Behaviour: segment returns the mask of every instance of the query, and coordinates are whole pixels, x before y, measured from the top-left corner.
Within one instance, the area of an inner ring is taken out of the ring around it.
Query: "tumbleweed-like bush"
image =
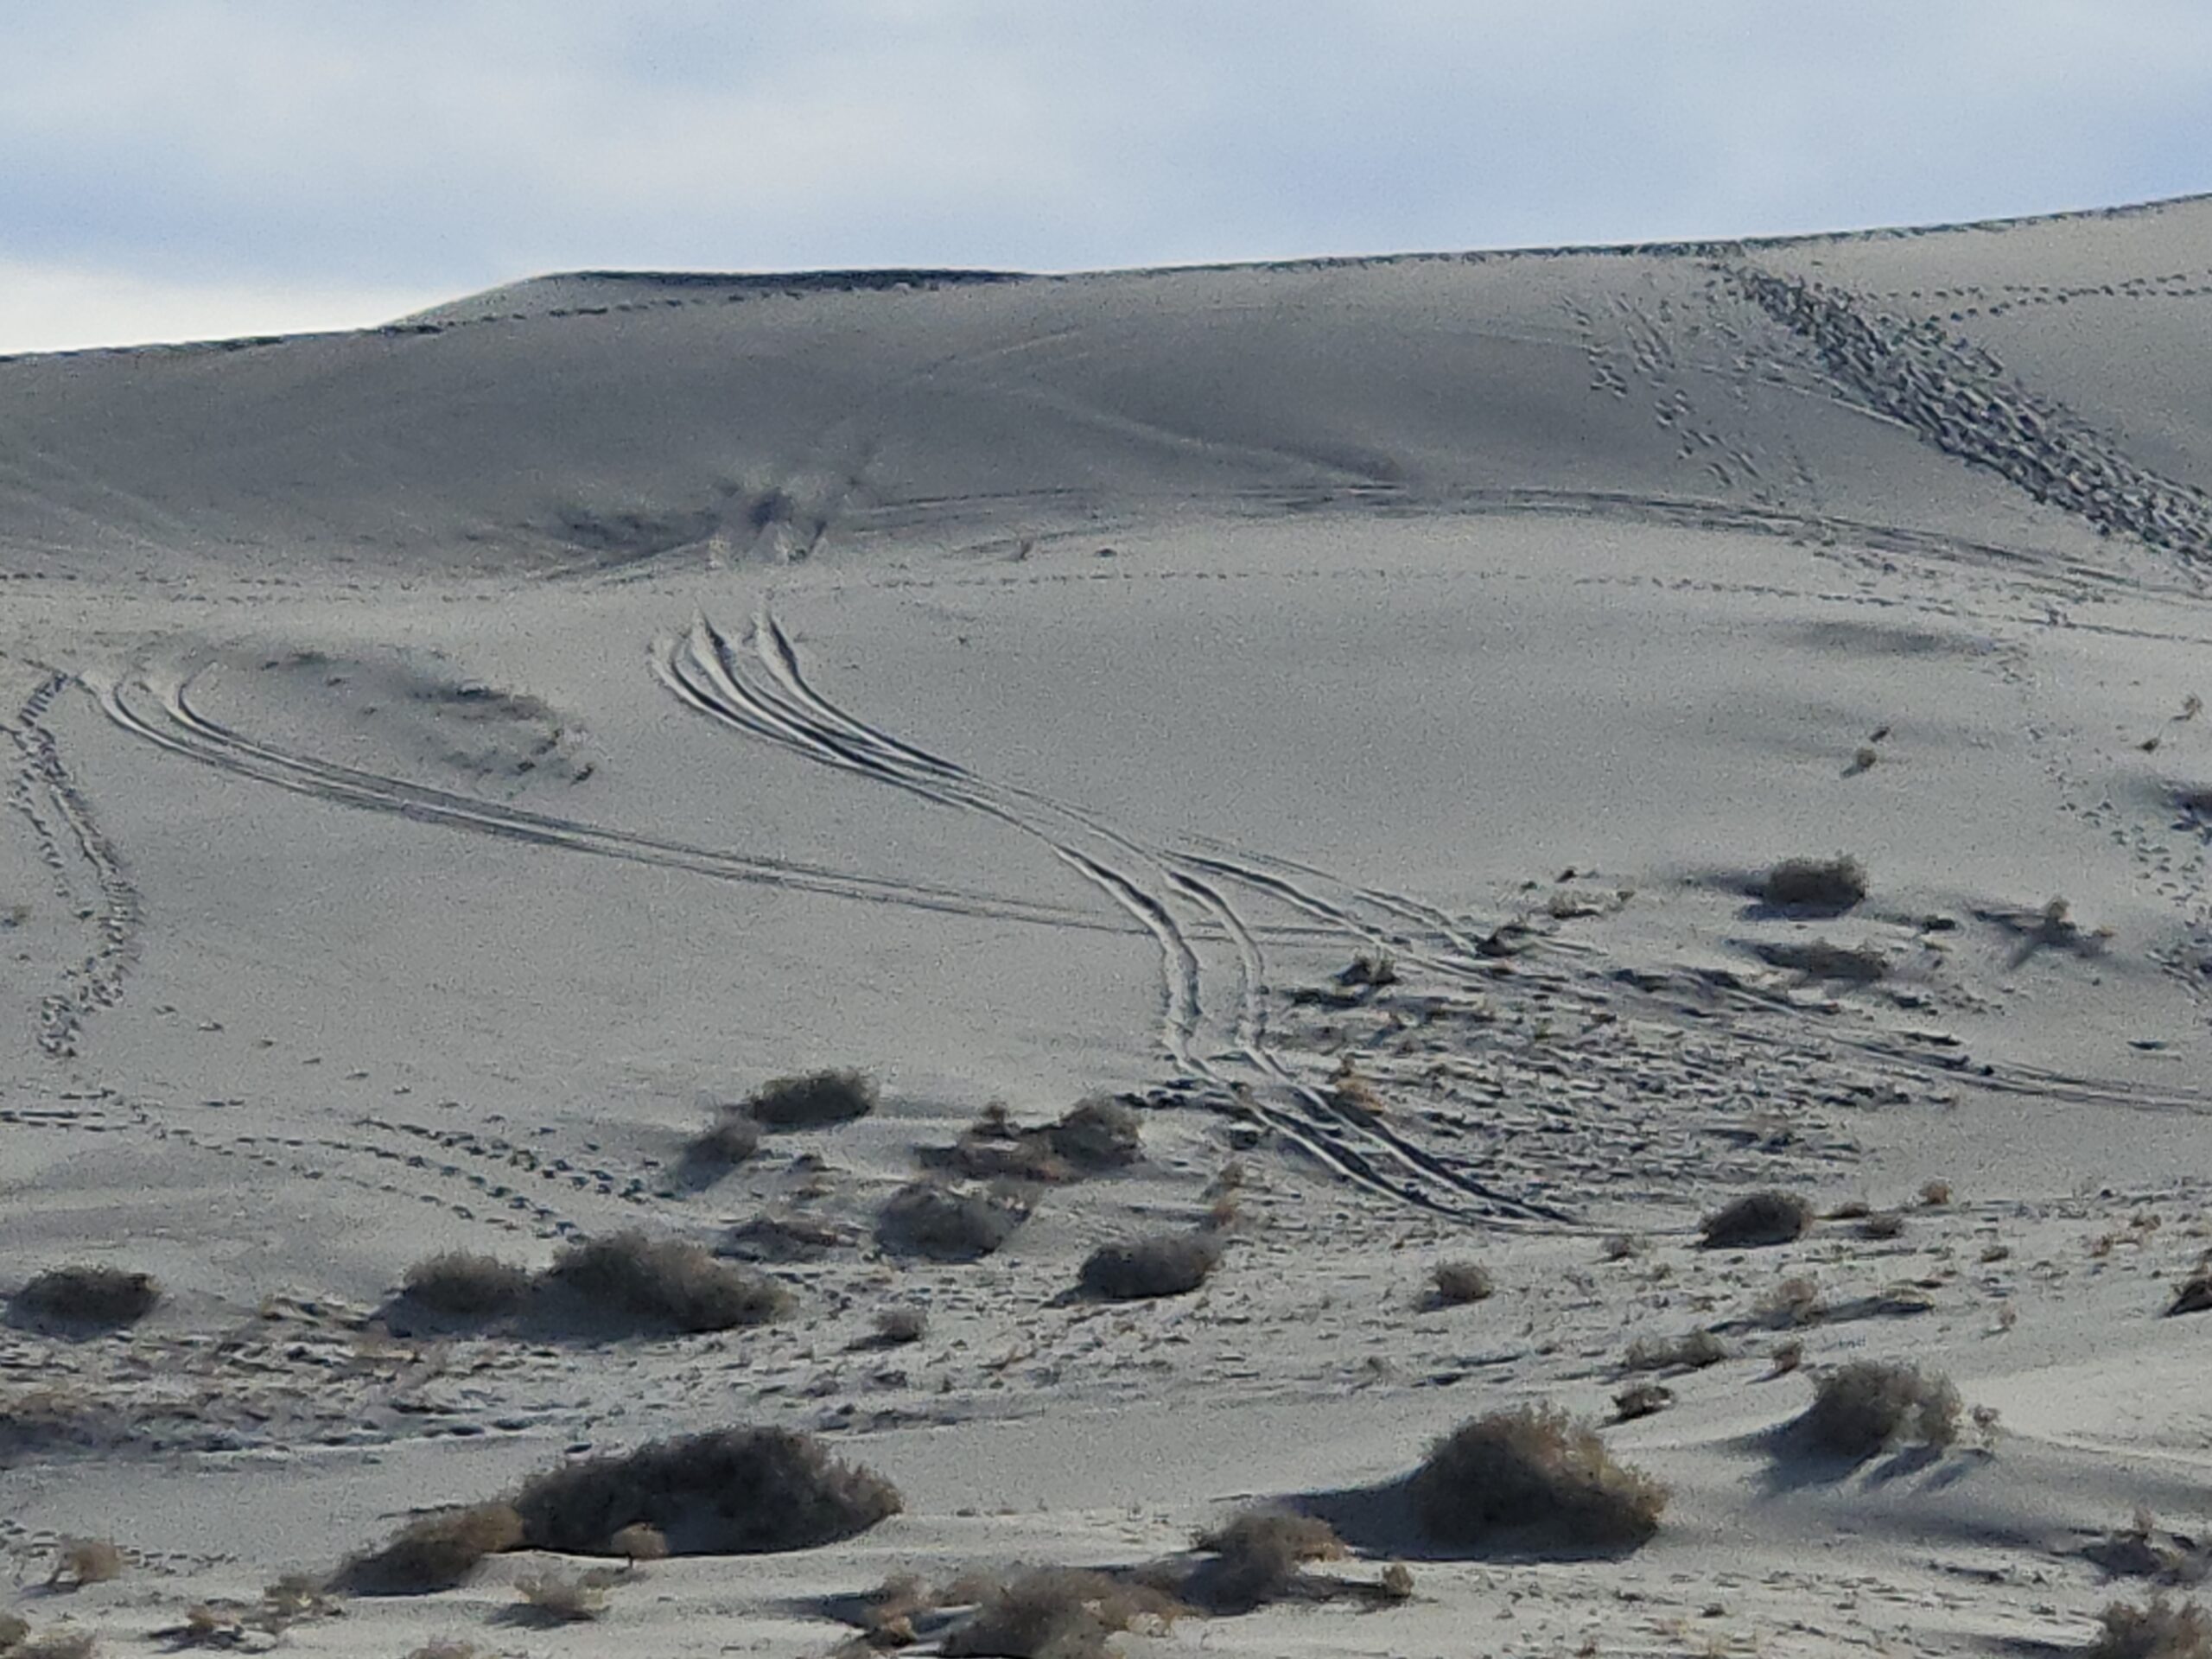
[[[1669,1494],[1661,1484],[1613,1459],[1597,1433],[1554,1408],[1526,1406],[1473,1419],[1437,1443],[1410,1480],[1410,1494],[1417,1519],[1432,1540],[1462,1548],[1491,1541],[1500,1534],[1524,1534],[1574,1548],[1611,1548],[1639,1545],[1655,1533]]]

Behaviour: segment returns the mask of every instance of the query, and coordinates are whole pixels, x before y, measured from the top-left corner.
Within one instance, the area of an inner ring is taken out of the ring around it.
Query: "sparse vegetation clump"
[[[676,1554],[750,1554],[814,1547],[860,1535],[902,1508],[896,1487],[868,1470],[838,1461],[811,1435],[778,1428],[734,1428],[650,1443],[632,1452],[576,1461],[534,1478],[512,1499],[526,1541],[533,1548],[585,1555],[626,1553],[615,1541],[639,1523],[652,1527]]]
[[[146,1317],[159,1305],[163,1291],[151,1274],[105,1266],[73,1265],[48,1269],[31,1279],[15,1296],[16,1313],[35,1321],[62,1325],[114,1328],[133,1324]]]
[[[67,1625],[50,1629],[36,1636],[26,1637],[12,1647],[0,1650],[9,1659],[92,1659],[97,1650],[97,1639],[92,1631]]]
[[[696,1244],[674,1239],[658,1239],[632,1230],[569,1246],[556,1259],[548,1276],[602,1311],[621,1320],[667,1325],[685,1332],[713,1332],[764,1323],[778,1316],[789,1306],[789,1294],[774,1281],[721,1261]]]
[[[1002,1105],[994,1105],[950,1147],[925,1150],[925,1163],[975,1179],[1058,1185],[1128,1166],[1142,1155],[1140,1116],[1123,1103],[1104,1096],[1092,1096],[1080,1102],[1053,1123],[1026,1128],[1014,1124]]]
[[[927,1316],[925,1309],[912,1306],[897,1306],[880,1310],[874,1320],[874,1338],[878,1344],[887,1346],[904,1345],[919,1341],[927,1332]]]
[[[609,1591],[616,1580],[613,1573],[601,1567],[577,1573],[548,1571],[519,1578],[515,1587],[525,1608],[547,1623],[571,1623],[594,1620],[606,1611]]]
[[[760,1126],[743,1106],[723,1106],[712,1122],[684,1144],[683,1160],[685,1169],[703,1185],[751,1159],[760,1148]]]
[[[522,1518],[512,1505],[494,1503],[425,1516],[408,1523],[381,1548],[354,1558],[341,1567],[337,1581],[346,1591],[366,1595],[402,1595],[428,1593],[454,1587],[464,1582],[486,1556],[519,1548],[525,1539]]]
[[[532,1277],[527,1269],[487,1255],[456,1250],[435,1255],[409,1267],[402,1281],[406,1299],[432,1312],[460,1318],[487,1318],[516,1312],[526,1303],[532,1291]]]
[[[1869,889],[1866,870],[1855,857],[1842,855],[1829,859],[1789,858],[1776,864],[1765,873],[1759,887],[1759,897],[1776,909],[1821,914],[1839,914],[1853,907],[1865,898]]]
[[[1675,1398],[1673,1391],[1663,1385],[1654,1382],[1639,1382],[1618,1391],[1613,1397],[1617,1421],[1624,1422],[1654,1414],[1671,1405]]]
[[[110,1540],[69,1536],[62,1541],[46,1584],[49,1587],[82,1588],[95,1584],[111,1581],[121,1576],[125,1562],[118,1547]]]
[[[1194,1546],[1217,1559],[1191,1582],[1193,1594],[1203,1588],[1207,1604],[1228,1611],[1246,1611],[1278,1598],[1292,1587],[1306,1562],[1344,1558],[1347,1551],[1332,1527],[1323,1519],[1265,1507],[1245,1510],[1222,1527],[1200,1534]]]
[[[1046,1131],[1054,1151],[1075,1168],[1085,1173],[1096,1173],[1135,1164],[1142,1154],[1141,1120],[1136,1111],[1122,1102],[1096,1095],[1079,1102]]]
[[[1719,1338],[1708,1330],[1697,1329],[1675,1338],[1640,1338],[1632,1343],[1623,1360],[1624,1368],[1631,1371],[1707,1368],[1728,1357],[1727,1350]]]
[[[1813,1206],[1801,1196],[1777,1190],[1766,1190],[1748,1194],[1706,1216],[1701,1223],[1702,1243],[1707,1249],[1736,1249],[1774,1246],[1791,1243],[1802,1236],[1811,1225],[1815,1214]]]
[[[944,1262],[969,1262],[993,1254],[1008,1240],[1029,1214],[1027,1206],[1010,1196],[961,1191],[934,1183],[920,1182],[902,1188],[884,1204],[878,1215],[876,1233],[879,1243],[891,1251]]]
[[[1187,1232],[1159,1234],[1138,1240],[1103,1245],[1086,1259],[1078,1275],[1079,1288],[1094,1295],[1117,1300],[1147,1300],[1188,1294],[1198,1288],[1219,1264],[1222,1255],[1221,1239],[1212,1231],[1196,1230]]]
[[[1526,1406],[1473,1419],[1439,1442],[1410,1479],[1409,1492],[1419,1523],[1433,1541],[1450,1546],[1474,1546],[1500,1533],[1524,1533],[1575,1548],[1625,1548],[1640,1544],[1656,1532],[1668,1495],[1658,1482],[1614,1460],[1598,1435],[1555,1408]]]
[[[1431,1275],[1430,1300],[1435,1306],[1459,1306],[1486,1300],[1494,1294],[1495,1283],[1491,1273],[1478,1262],[1458,1261],[1437,1264]]]
[[[2212,1620],[2194,1600],[2175,1604],[2161,1596],[2141,1606],[2117,1601],[2107,1605],[2100,1617],[2101,1632],[2086,1650],[2087,1659],[2212,1659]]]
[[[873,1112],[879,1100],[875,1083],[856,1070],[825,1070],[770,1080],[747,1099],[744,1110],[754,1122],[767,1129],[785,1130],[828,1127],[855,1121]]]
[[[1863,1461],[1905,1440],[1937,1448],[1948,1446],[1957,1439],[1961,1408],[1960,1395],[1948,1379],[1903,1363],[1859,1359],[1816,1377],[1815,1401],[1797,1421],[1798,1430],[1810,1447],[1825,1454]]]
[[[1165,1627],[1184,1611],[1173,1596],[1099,1572],[1065,1568],[1039,1568],[984,1588],[974,1615],[946,1636],[939,1649],[949,1659],[989,1656],[1001,1659],[1108,1659],[1107,1638],[1123,1630],[1143,1626]]]

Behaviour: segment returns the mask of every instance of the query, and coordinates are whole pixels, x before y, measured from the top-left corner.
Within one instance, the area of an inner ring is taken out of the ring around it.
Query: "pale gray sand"
[[[652,1567],[578,1630],[501,1626],[518,1562],[441,1599],[367,1602],[286,1637],[302,1652],[399,1653],[441,1632],[501,1652],[824,1653],[849,1636],[831,1605],[899,1572],[1158,1559],[1231,1503],[1387,1480],[1461,1419],[1531,1398],[1606,1417],[1631,1343],[1713,1328],[1729,1353],[1609,1442],[1675,1489],[1653,1541],[1616,1561],[1417,1559],[1409,1604],[1282,1607],[1128,1639],[1141,1651],[1950,1651],[2082,1640],[2112,1588],[2075,1551],[2144,1505],[2187,1532],[2207,1459],[2192,1319],[2158,1317],[2200,1252],[2211,734],[2200,705],[2212,457],[2190,363],[2212,292],[2212,207],[1894,238],[813,291],[582,278],[519,285],[361,336],[0,362],[0,675],[10,807],[0,838],[0,1172],[9,1185],[3,1288],[79,1258],[152,1269],[169,1298],[128,1337],[5,1333],[10,1397],[56,1388],[81,1407],[73,1445],[11,1439],[0,1478],[19,1579],[39,1580],[60,1534],[111,1535],[134,1559],[120,1580],[23,1606],[139,1651],[188,1604],[335,1562],[416,1506],[486,1497],[571,1449],[745,1421],[816,1429],[903,1487],[906,1515],[823,1550]],[[643,1224],[712,1243],[765,1211],[828,1229],[818,1260],[771,1264],[797,1306],[758,1331],[659,1339],[385,1334],[378,1314],[410,1262],[456,1246],[543,1266],[564,1241]],[[878,1249],[876,1206],[995,1097],[1033,1122],[1098,1090],[1143,1099],[1147,1159],[1128,1173],[1048,1190],[1001,1254],[938,1265]],[[1810,1396],[1769,1354],[1794,1336],[1810,1370],[1866,1355],[1927,1361],[1997,1414],[1944,1456],[1799,1479],[1763,1439]],[[795,1133],[703,1191],[677,1165],[711,1101],[820,1064],[868,1069],[886,1103],[858,1124]],[[1196,1296],[1104,1308],[1063,1296],[1097,1243],[1203,1217],[1231,1160],[1245,1177],[1222,1268]],[[1907,1212],[1895,1239],[1835,1220],[1780,1250],[1699,1251],[1700,1213],[1763,1185]],[[1748,890],[1775,860],[1850,853],[1868,896],[1833,917],[1778,914]],[[1457,1256],[1485,1262],[1499,1291],[1469,1308],[1424,1309],[1427,1271]],[[870,1346],[878,1307],[926,1306],[918,1344]],[[1390,957],[1397,983],[1347,991],[1334,978],[1360,952]],[[1796,1277],[1827,1312],[1792,1331],[1770,1315]],[[1352,1537],[1369,1580],[1405,1541]]]

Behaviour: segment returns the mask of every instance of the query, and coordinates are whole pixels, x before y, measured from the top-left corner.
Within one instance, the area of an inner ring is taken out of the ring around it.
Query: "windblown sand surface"
[[[64,1263],[150,1272],[163,1300],[127,1328],[55,1325],[19,1301],[0,1342],[0,1537],[32,1627],[98,1631],[106,1654],[162,1651],[194,1604],[241,1617],[281,1573],[324,1573],[426,1509],[493,1498],[565,1459],[728,1426],[804,1429],[900,1488],[905,1511],[841,1542],[640,1566],[590,1624],[524,1618],[514,1586],[560,1560],[501,1554],[455,1590],[306,1610],[280,1637],[296,1652],[399,1656],[439,1637],[494,1654],[823,1655],[860,1637],[860,1603],[890,1577],[1188,1562],[1192,1534],[1261,1499],[1325,1515],[1351,1549],[1286,1599],[1114,1637],[1130,1654],[2011,1653],[2080,1649],[2105,1604],[2193,1572],[2212,1498],[2204,1317],[2164,1316],[2207,1249],[2212,820],[2212,203],[1903,235],[1064,277],[549,277],[365,333],[0,361],[0,1294]],[[1672,1494],[1649,1541],[1597,1551],[1529,1533],[1446,1544],[1418,1527],[1392,1484],[1459,1422],[1532,1401],[1567,1408]],[[456,1249],[544,1269],[564,1247],[634,1228],[708,1247],[788,1290],[780,1318],[708,1335],[633,1329],[545,1294],[504,1319],[429,1318],[395,1295],[410,1263]],[[1833,1366],[1903,1359],[1950,1377],[1965,1407],[1951,1444],[1822,1459],[1786,1431]],[[778,1130],[727,1173],[685,1158],[686,1141],[768,1077],[834,1065],[874,1077],[881,1103],[857,1121]],[[885,1201],[923,1176],[1026,1219],[980,1260],[934,1260],[879,1230]],[[1097,1095],[1137,1112],[1140,1160],[1055,1182],[1041,1136],[963,1135],[992,1102],[1034,1127]],[[1076,1292],[1095,1248],[1166,1231],[1220,1255],[1199,1290],[1127,1303]],[[1794,1243],[1701,1249],[1700,1217],[1764,1188],[1803,1193],[1822,1217]],[[1867,879],[1857,903],[1770,904],[1771,865],[1849,855]],[[122,1575],[78,1591],[41,1587],[63,1536],[112,1539]],[[1489,1268],[1488,1299],[1442,1306],[1429,1275],[1453,1260]],[[926,1650],[962,1643],[958,1596],[907,1621]],[[1722,1357],[1670,1365],[1654,1350],[1702,1332]],[[923,1310],[918,1341],[878,1337],[888,1308]]]

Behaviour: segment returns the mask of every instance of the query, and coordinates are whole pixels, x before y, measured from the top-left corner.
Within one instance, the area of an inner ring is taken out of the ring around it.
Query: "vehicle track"
[[[1269,980],[1259,938],[1214,878],[1225,875],[1281,899],[1287,886],[1308,899],[1298,907],[1364,940],[1404,938],[1257,869],[1256,864],[1153,849],[1097,816],[1020,785],[989,784],[960,764],[874,727],[834,702],[808,683],[791,639],[764,601],[752,626],[748,652],[702,616],[686,632],[658,641],[652,662],[662,683],[685,705],[736,730],[940,805],[972,810],[1034,839],[1139,918],[1160,944],[1163,979],[1160,1046],[1171,1063],[1209,1093],[1210,1103],[1269,1128],[1339,1175],[1413,1205],[1471,1221],[1565,1221],[1563,1211],[1497,1189],[1299,1076],[1271,1047],[1266,1027]],[[1205,987],[1217,973],[1218,953],[1199,948],[1219,936],[1230,944],[1236,984],[1226,1014],[1215,1011]]]
[[[315,798],[512,840],[727,880],[973,917],[1107,931],[1122,931],[1110,919],[1089,912],[929,885],[885,880],[790,861],[720,851],[525,810],[283,751],[248,738],[203,715],[192,703],[188,677],[136,675],[84,680],[109,718],[124,730],[173,753]]]

